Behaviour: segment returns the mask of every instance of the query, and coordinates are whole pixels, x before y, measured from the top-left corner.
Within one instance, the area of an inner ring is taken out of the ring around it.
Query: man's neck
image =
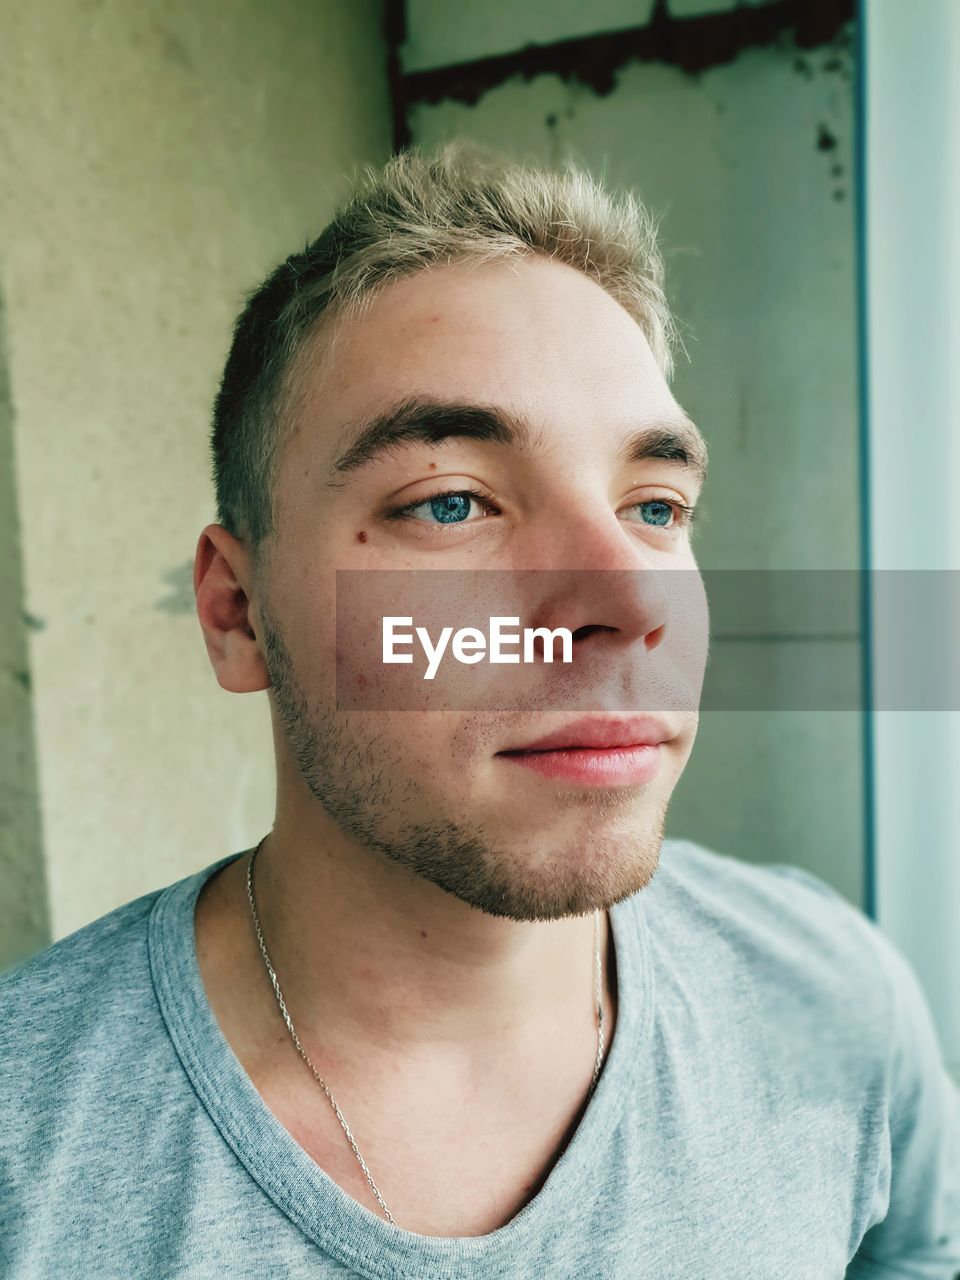
[[[253,888],[267,948],[288,1007],[302,1039],[378,1057],[435,1055],[442,1060],[499,1058],[513,1045],[549,1042],[564,1029],[578,1027],[595,1036],[594,923],[592,915],[547,922],[522,922],[486,915],[379,854],[331,840],[313,843],[278,826],[262,846],[254,865]],[[242,856],[209,884],[196,909],[198,952],[213,981],[222,958],[235,983],[241,973],[249,986],[248,1001],[258,989],[275,1001],[254,934],[246,890],[248,856]],[[609,950],[606,912],[601,915],[601,954]],[[608,979],[605,1004],[610,1015],[612,995]]]

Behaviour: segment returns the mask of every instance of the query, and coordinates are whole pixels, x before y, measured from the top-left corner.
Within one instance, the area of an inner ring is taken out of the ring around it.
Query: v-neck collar
[[[652,978],[643,893],[635,894],[609,910],[616,959],[618,1002],[615,1030],[600,1079],[573,1136],[534,1198],[503,1226],[478,1237],[439,1237],[423,1235],[395,1226],[351,1197],[314,1161],[270,1111],[224,1037],[205,993],[196,954],[195,906],[204,882],[241,855],[230,855],[162,891],[151,912],[148,943],[153,980],[162,1016],[187,1076],[214,1124],[249,1174],[282,1213],[325,1252],[361,1274],[382,1280],[406,1273],[415,1258],[418,1270],[439,1280],[487,1280],[497,1274],[507,1274],[514,1253],[529,1256],[530,1242],[575,1228],[570,1215],[578,1200],[578,1188],[595,1180],[611,1136],[618,1123],[652,1018]]]

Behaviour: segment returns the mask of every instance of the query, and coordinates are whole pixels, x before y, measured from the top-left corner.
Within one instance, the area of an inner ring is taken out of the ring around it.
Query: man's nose
[[[551,529],[549,545],[542,548],[535,583],[531,583],[531,597],[536,600],[533,626],[555,628],[561,626],[571,629],[575,646],[595,636],[618,637],[621,641],[642,642],[650,651],[663,641],[669,612],[671,582],[684,575],[676,570],[662,568],[663,556],[655,557],[650,548],[611,511],[601,515],[572,513],[560,528]]]

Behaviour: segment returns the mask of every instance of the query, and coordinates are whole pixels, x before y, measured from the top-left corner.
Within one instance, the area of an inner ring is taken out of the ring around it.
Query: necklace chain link
[[[252,852],[248,860],[246,879],[247,895],[259,948],[285,1024],[298,1053],[326,1095],[370,1188],[386,1218],[393,1225],[397,1225],[378,1188],[362,1155],[346,1120],[330,1089],[305,1050],[294,1025],[281,991],[278,978],[269,957],[253,890],[253,868],[256,857],[265,841],[266,835]],[[594,911],[594,947],[595,1007],[598,1029],[597,1055],[588,1097],[592,1094],[598,1080],[604,1056],[604,1032],[602,964],[600,946],[600,910]]]

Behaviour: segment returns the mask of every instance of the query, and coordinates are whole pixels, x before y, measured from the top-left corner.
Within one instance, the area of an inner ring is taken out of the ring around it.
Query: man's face
[[[362,316],[341,324],[331,358],[320,341],[304,367],[292,433],[283,449],[275,489],[278,523],[254,605],[270,677],[281,782],[318,802],[345,834],[482,910],[519,919],[555,918],[611,904],[646,884],[655,871],[669,798],[689,756],[696,729],[696,699],[656,713],[665,741],[647,754],[647,770],[578,769],[571,751],[537,759],[509,753],[587,717],[595,728],[652,707],[649,688],[697,688],[705,651],[680,673],[683,638],[658,571],[682,569],[699,582],[682,509],[698,499],[700,441],[675,401],[637,324],[608,294],[576,269],[532,257],[519,263],[436,266],[388,287]],[[574,634],[577,705],[549,693],[569,688],[570,668],[539,665],[535,696],[497,703],[489,669],[473,686],[485,695],[400,710],[387,699],[350,710],[343,691],[380,686],[380,635],[372,636],[358,591],[375,601],[389,569],[422,584],[426,571],[445,570],[425,621],[434,636],[443,621],[458,629],[457,605],[485,598],[481,586],[492,581],[516,584],[500,614],[523,612],[522,625],[567,626]],[[373,571],[351,577],[351,599],[336,600],[337,570]],[[391,418],[398,406],[417,402],[426,409]]]

